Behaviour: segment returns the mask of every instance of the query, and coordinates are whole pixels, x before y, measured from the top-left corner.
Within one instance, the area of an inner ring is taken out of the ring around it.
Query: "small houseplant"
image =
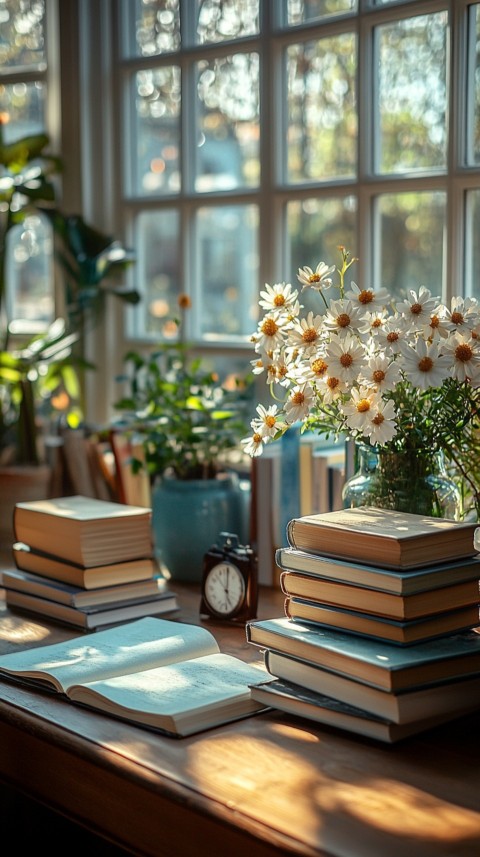
[[[201,358],[192,356],[191,349],[184,339],[184,317],[190,306],[190,299],[182,294],[179,299],[180,317],[172,320],[178,335],[174,340],[163,344],[148,357],[132,351],[125,356],[125,373],[117,379],[126,387],[125,395],[114,404],[121,414],[114,427],[141,438],[143,459],[132,458],[132,467],[135,472],[145,467],[151,480],[154,535],[159,558],[174,577],[189,580],[199,579],[203,555],[222,531],[235,532],[245,538],[245,492],[240,487],[237,475],[229,467],[229,453],[239,449],[240,439],[246,434],[249,380],[232,378],[230,384],[221,383],[217,374],[204,366]]]

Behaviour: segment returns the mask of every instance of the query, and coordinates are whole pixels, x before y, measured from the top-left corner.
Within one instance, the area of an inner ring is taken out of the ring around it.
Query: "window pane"
[[[135,0],[135,21],[131,28],[132,36],[134,26],[135,44],[130,44],[127,48],[127,55],[137,54],[143,56],[152,56],[178,50],[180,46],[180,25],[179,0]],[[128,11],[134,11],[131,5]],[[127,0],[130,5],[131,0]]]
[[[466,292],[469,296],[473,296],[480,300],[480,243],[479,239],[480,231],[480,189],[467,193],[466,242]],[[461,294],[461,289],[454,290],[455,294]]]
[[[291,183],[354,176],[356,172],[357,119],[356,114],[356,40],[354,34],[348,33],[342,35],[291,46],[287,51],[288,121],[287,149],[288,179]]]
[[[200,208],[197,217],[197,243],[195,257],[201,291],[199,322],[200,335],[210,340],[249,335],[256,320],[258,291],[258,208],[253,205],[238,206],[233,205]]]
[[[480,164],[480,4],[476,4],[471,11],[472,32],[470,36],[474,41],[474,49],[472,53],[473,59],[473,67],[469,84],[468,125],[469,129],[468,150],[468,164]]]
[[[0,67],[5,66],[10,68],[15,67],[37,66],[45,62],[44,39],[44,23],[45,5],[44,0],[4,0],[0,5]]]
[[[447,12],[411,18],[379,27],[376,33],[378,41],[379,57],[379,143],[378,164],[380,172],[387,173],[429,168],[442,168],[446,166],[447,126]]]
[[[26,136],[36,134],[45,130],[45,96],[46,92],[44,84],[40,82],[28,83],[19,82],[11,85],[0,86],[0,117],[4,142],[9,144]]]
[[[136,92],[136,114],[133,134],[135,139],[131,167],[133,173],[132,186],[134,195],[162,195],[179,192],[180,186],[179,160],[180,156],[180,107],[181,103],[180,82],[180,69],[176,66],[170,66],[154,70],[143,70],[137,73],[135,80]]]
[[[6,273],[9,286],[7,305],[8,316],[16,332],[22,332],[16,321],[21,320],[26,324],[26,329],[32,333],[38,322],[42,326],[53,321],[54,317],[53,285],[53,256],[52,229],[49,221],[46,217],[36,214],[26,217],[23,223],[13,227],[9,232],[7,242],[8,247]]]
[[[259,186],[259,71],[258,54],[238,54],[209,62],[203,61],[198,64],[198,81],[197,90],[199,99],[198,112],[196,191],[226,190],[249,186]]]
[[[197,6],[197,41],[202,44],[206,43],[219,42],[255,34],[259,32],[259,0],[196,0]]]
[[[336,14],[357,10],[357,0],[288,0],[287,14],[288,24],[293,25],[299,24],[305,22],[310,22],[323,19]]]
[[[296,288],[300,286],[297,279],[298,269],[308,266],[314,270],[320,261],[324,261],[327,265],[338,264],[340,260],[338,245],[344,245],[353,257],[357,255],[356,222],[357,201],[353,196],[343,198],[313,198],[290,202],[287,206],[287,233],[289,242],[290,261],[284,278]],[[319,311],[318,295],[308,288],[302,295],[301,301],[306,310]]]
[[[173,210],[143,212],[137,219],[135,245],[138,249],[138,260],[135,267],[135,273],[138,286],[144,296],[135,311],[135,320],[140,334],[154,335],[167,339],[174,337],[176,333],[176,326],[171,324],[170,319],[178,315],[178,295],[182,291],[179,266],[180,254],[180,238],[179,213]]]
[[[379,196],[377,206],[378,222],[380,233],[380,285],[387,288],[396,299],[405,297],[409,289],[418,290],[419,286],[423,285],[430,289],[434,296],[442,297],[443,277],[444,240],[446,221],[446,194],[439,192],[421,192],[417,193],[389,194]]]

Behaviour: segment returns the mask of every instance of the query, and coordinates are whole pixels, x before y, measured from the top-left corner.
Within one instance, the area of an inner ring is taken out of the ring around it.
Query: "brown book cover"
[[[319,578],[297,572],[283,571],[280,580],[282,591],[287,595],[299,597],[399,620],[406,621],[461,607],[470,604],[478,604],[480,599],[478,578],[405,596]]]
[[[478,604],[474,604],[409,621],[402,622],[370,614],[294,597],[286,597],[285,602],[285,615],[293,621],[310,622],[320,627],[324,626],[354,634],[365,635],[401,645],[407,645],[476,627],[480,621]]]
[[[293,548],[309,552],[348,559],[397,569],[414,568],[475,555],[474,534],[478,522],[462,522],[370,507],[344,509],[327,513],[294,518],[288,523],[287,534],[289,545]]]
[[[35,550],[49,553],[61,559],[87,567],[108,564],[151,556],[153,551],[150,509],[92,498],[80,495],[16,503],[13,520],[15,541],[23,542]]]

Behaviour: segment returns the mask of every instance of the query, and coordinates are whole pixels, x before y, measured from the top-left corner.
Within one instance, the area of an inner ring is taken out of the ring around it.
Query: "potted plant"
[[[174,341],[163,344],[147,357],[131,350],[125,357],[125,373],[117,379],[126,386],[126,393],[114,405],[122,413],[115,427],[141,438],[142,458],[133,458],[131,463],[134,473],[144,467],[149,475],[152,488],[152,516],[157,555],[174,578],[186,580],[200,580],[203,555],[216,540],[221,531],[237,532],[242,540],[246,540],[245,492],[239,485],[238,475],[229,467],[229,453],[239,449],[239,443],[245,432],[250,380],[233,378],[228,385],[221,383],[217,374],[204,366],[200,358],[192,356],[191,349],[184,340],[184,315],[191,305],[189,299],[183,295],[179,299],[180,318],[173,320],[178,336]]]

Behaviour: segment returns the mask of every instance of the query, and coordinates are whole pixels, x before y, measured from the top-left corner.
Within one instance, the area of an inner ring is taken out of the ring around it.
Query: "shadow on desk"
[[[63,857],[70,850],[86,854],[90,857],[131,857],[132,852],[126,851],[97,836],[59,814],[6,785],[0,783],[0,829],[3,842],[8,841],[15,843],[14,851],[19,854],[37,853],[42,845],[46,846],[49,857]]]

